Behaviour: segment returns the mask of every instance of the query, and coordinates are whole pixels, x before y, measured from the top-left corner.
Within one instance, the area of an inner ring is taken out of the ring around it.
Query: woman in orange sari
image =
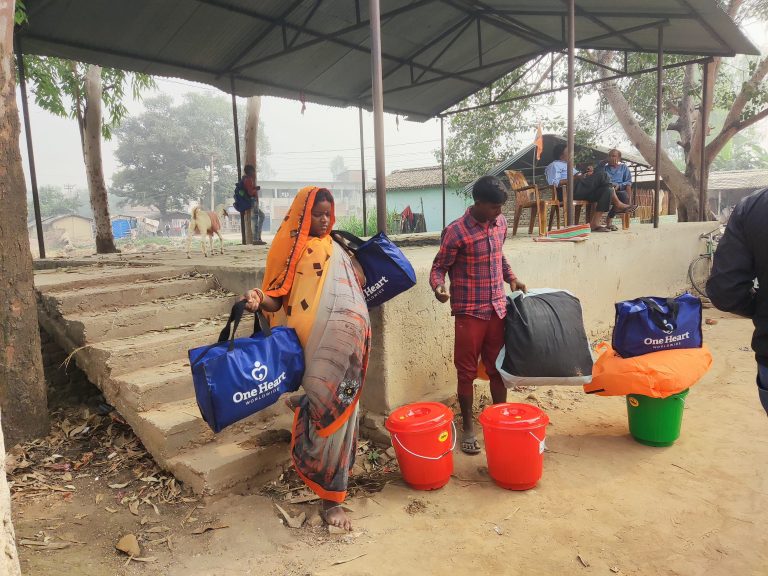
[[[351,523],[342,506],[346,493],[350,469],[354,463],[358,430],[358,403],[366,372],[370,342],[370,322],[362,288],[364,281],[360,268],[330,236],[335,219],[333,197],[327,189],[308,187],[299,191],[272,244],[267,259],[263,286],[246,293],[248,311],[260,310],[272,313],[270,322],[294,328],[304,349],[305,371],[302,383],[304,394],[291,397],[287,403],[294,413],[291,453],[296,470],[307,485],[323,500],[322,515],[326,523],[350,530]]]

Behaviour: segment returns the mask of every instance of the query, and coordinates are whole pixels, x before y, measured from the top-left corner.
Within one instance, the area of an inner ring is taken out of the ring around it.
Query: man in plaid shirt
[[[451,301],[451,314],[455,316],[455,335],[454,358],[458,379],[458,396],[463,422],[462,450],[469,455],[481,452],[475,435],[472,411],[473,401],[473,382],[477,376],[478,358],[482,359],[490,380],[491,395],[494,403],[506,402],[507,392],[495,364],[497,356],[504,345],[504,319],[506,315],[506,303],[504,283],[508,283],[512,291],[525,289],[525,285],[516,278],[502,251],[507,232],[507,222],[500,210],[507,199],[507,193],[501,182],[493,176],[484,176],[473,185],[473,198],[475,202],[464,215],[447,226],[443,232],[439,251],[434,260],[430,275],[430,284],[439,302]],[[445,290],[445,273],[450,277],[450,294]]]

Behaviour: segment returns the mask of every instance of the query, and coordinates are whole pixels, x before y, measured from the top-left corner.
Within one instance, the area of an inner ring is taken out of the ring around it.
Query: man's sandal
[[[461,443],[461,450],[465,453],[471,455],[475,455],[480,453],[481,449],[479,443],[474,435],[464,436]]]

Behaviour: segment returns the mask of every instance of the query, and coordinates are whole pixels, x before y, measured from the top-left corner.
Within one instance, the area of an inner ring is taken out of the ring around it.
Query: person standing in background
[[[261,229],[265,216],[259,205],[259,196],[260,186],[256,186],[256,171],[253,165],[248,164],[244,168],[244,174],[241,181],[242,187],[252,199],[254,205],[251,209],[244,212],[246,227],[246,244],[263,245],[266,243],[261,239]]]

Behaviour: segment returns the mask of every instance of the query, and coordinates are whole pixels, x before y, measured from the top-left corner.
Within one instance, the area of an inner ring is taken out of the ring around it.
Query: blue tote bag
[[[416,285],[416,278],[414,270],[411,264],[398,247],[382,232],[365,241],[346,231],[333,231],[332,235],[335,240],[355,256],[363,269],[366,277],[366,284],[363,290],[368,307],[372,308],[380,305]]]
[[[688,293],[676,298],[647,297],[615,303],[616,315],[612,341],[612,346],[620,356],[627,358],[664,350],[701,347],[703,340],[701,324],[702,320],[702,307],[700,299]]]
[[[228,321],[215,344],[192,349],[188,351],[198,406],[206,423],[216,432],[275,403],[281,394],[298,390],[304,371],[303,349],[293,328],[281,327],[270,328],[262,314],[257,312],[253,336],[243,338],[235,338],[236,331],[245,309],[245,301],[239,301],[233,308]]]

